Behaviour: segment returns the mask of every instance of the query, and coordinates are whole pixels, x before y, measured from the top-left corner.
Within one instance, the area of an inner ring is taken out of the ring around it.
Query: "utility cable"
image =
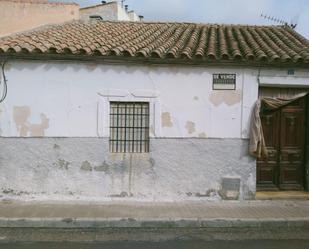
[[[0,76],[0,87],[2,87],[1,85],[3,84],[3,89],[2,94],[0,98],[0,103],[4,101],[7,95],[7,80],[5,74],[5,66],[6,62],[2,62],[4,63],[1,63],[1,67],[2,81]]]

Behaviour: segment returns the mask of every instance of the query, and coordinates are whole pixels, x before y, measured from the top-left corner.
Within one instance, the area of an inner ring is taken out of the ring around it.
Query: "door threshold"
[[[257,194],[256,195],[255,199],[258,200],[309,200],[309,192],[299,191],[259,191],[255,193]]]

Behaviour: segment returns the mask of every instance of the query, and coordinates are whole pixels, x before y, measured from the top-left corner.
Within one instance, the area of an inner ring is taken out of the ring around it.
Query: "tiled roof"
[[[0,39],[0,56],[7,55],[39,56],[56,55],[80,58],[85,57],[124,59],[144,59],[164,62],[169,61],[178,62],[222,62],[241,63],[288,64],[295,63],[309,65],[309,41],[287,26],[255,26],[233,25],[200,24],[186,23],[159,23],[109,22],[101,21],[86,23],[78,21],[64,24],[46,27],[36,30]]]

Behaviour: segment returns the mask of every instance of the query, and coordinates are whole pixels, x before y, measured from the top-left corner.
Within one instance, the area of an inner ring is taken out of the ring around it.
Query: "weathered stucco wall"
[[[221,198],[220,193],[223,177],[235,177],[241,179],[239,199],[248,199],[253,198],[255,191],[255,161],[247,155],[248,141],[237,139],[151,139],[151,154],[112,154],[108,152],[108,139],[92,138],[0,138],[0,158],[1,162],[0,173],[1,180],[0,193],[1,198],[46,199],[66,200],[71,199],[96,200],[108,200],[112,198],[127,198],[145,200],[170,200],[195,199],[199,198],[216,200]]]
[[[249,118],[252,106],[257,99],[258,93],[257,71],[249,69],[186,67],[127,66],[63,63],[43,63],[9,62],[4,70],[9,83],[9,90],[7,98],[4,103],[0,105],[0,134],[5,137],[42,137],[109,137],[109,101],[149,101],[151,118],[151,137],[186,137],[219,138],[248,138]],[[237,77],[236,90],[212,90],[212,73],[235,73]]]
[[[172,200],[202,198],[209,199],[231,198],[248,199],[253,198],[255,191],[255,161],[247,154],[250,115],[254,103],[258,97],[258,85],[281,81],[290,82],[305,82],[309,87],[308,70],[297,70],[293,76],[288,76],[286,70],[267,70],[232,68],[169,66],[129,66],[86,63],[9,61],[5,68],[5,74],[8,81],[8,95],[5,101],[0,104],[0,172],[1,182],[0,189],[2,198],[14,197],[19,198],[92,199],[97,200],[115,198],[135,198],[145,200]],[[109,125],[109,101],[146,101],[150,103],[150,153],[137,155],[121,154],[112,154],[108,152]],[[236,90],[212,90],[212,77],[214,73],[236,73]]]
[[[32,29],[41,26],[48,24],[56,24],[79,19],[79,7],[77,4],[59,3],[49,3],[46,1],[36,1],[24,0],[26,1],[18,0],[19,1],[2,0],[0,3],[0,15],[1,19],[0,26],[0,36],[5,36],[14,33]]]

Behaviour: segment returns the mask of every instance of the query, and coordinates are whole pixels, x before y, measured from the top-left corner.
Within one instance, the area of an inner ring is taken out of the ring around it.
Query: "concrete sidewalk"
[[[168,202],[164,203],[156,202],[133,202],[131,201],[99,203],[81,202],[53,202],[49,203],[45,202],[22,202],[2,201],[0,204],[0,228],[238,228],[261,228],[265,227],[270,228],[286,227],[293,228],[302,228],[309,229],[309,201],[259,201],[237,202],[208,202],[204,201],[188,202]]]

